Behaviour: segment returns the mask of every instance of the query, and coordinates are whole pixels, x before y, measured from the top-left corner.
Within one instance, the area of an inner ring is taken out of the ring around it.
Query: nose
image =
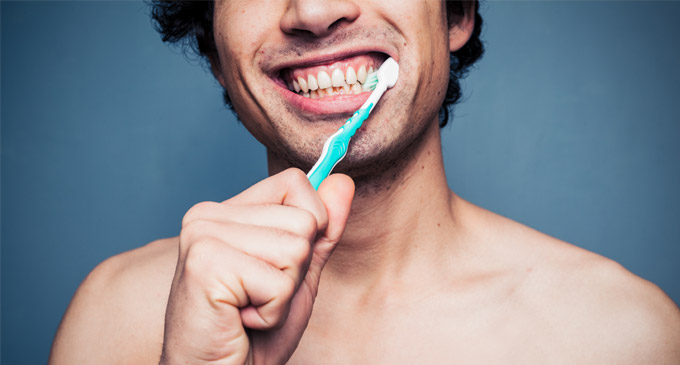
[[[351,23],[359,17],[360,13],[359,5],[350,0],[291,0],[287,9],[280,22],[280,26],[284,33],[295,35],[313,35],[317,37],[323,37],[329,35],[336,28],[344,23]]]

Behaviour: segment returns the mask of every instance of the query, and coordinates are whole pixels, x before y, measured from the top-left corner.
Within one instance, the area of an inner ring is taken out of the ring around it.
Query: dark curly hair
[[[183,46],[185,50],[189,50],[206,60],[217,60],[217,52],[213,32],[213,21],[214,1],[180,0],[150,0],[151,14],[155,28],[161,35],[162,41]],[[480,37],[483,21],[479,11],[479,0],[460,0],[458,1],[447,1],[446,6],[449,23],[456,22],[463,16],[470,6],[474,6],[474,14],[475,22],[472,34],[468,42],[458,50],[450,53],[450,76],[446,94],[439,113],[439,123],[441,128],[447,124],[449,117],[449,107],[459,101],[461,97],[460,79],[465,77],[469,69],[484,54],[484,47]],[[225,90],[224,95],[225,103],[231,107],[229,97]]]

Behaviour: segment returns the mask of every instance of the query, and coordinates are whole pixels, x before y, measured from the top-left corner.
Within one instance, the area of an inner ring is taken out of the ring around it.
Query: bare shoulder
[[[516,271],[522,279],[517,291],[524,310],[525,319],[537,323],[537,332],[547,336],[545,347],[559,346],[573,350],[580,363],[642,363],[675,364],[680,363],[680,311],[675,303],[656,285],[635,275],[614,261],[544,234],[518,223],[491,213],[481,213],[492,223],[494,236],[507,238],[496,250],[506,258],[506,265]]]
[[[101,364],[112,363],[140,363],[157,362],[160,356],[165,308],[177,261],[178,243],[176,237],[152,242],[140,248],[111,257],[100,264],[91,272],[81,284],[63,318],[53,344],[50,362],[54,364],[95,363]]]
[[[544,278],[535,280],[537,287],[553,296],[547,301],[547,308],[559,309],[563,316],[555,316],[555,324],[570,338],[565,340],[582,348],[586,359],[601,362],[675,364],[680,363],[680,312],[675,304],[658,286],[633,274],[614,261],[563,243],[556,243],[565,246],[558,249],[565,257],[557,264],[550,269],[544,269],[546,273]]]

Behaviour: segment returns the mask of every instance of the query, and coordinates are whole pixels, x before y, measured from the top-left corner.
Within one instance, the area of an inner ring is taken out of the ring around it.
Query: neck
[[[412,273],[423,272],[424,265],[431,267],[448,256],[445,251],[458,247],[451,242],[456,238],[457,224],[453,209],[456,198],[447,185],[443,163],[439,127],[434,120],[425,132],[421,141],[415,145],[404,163],[374,179],[356,181],[356,192],[346,229],[342,239],[324,269],[325,280],[337,280],[352,285],[378,285],[387,278],[406,277]],[[274,172],[273,162],[271,153],[269,157],[270,171]]]

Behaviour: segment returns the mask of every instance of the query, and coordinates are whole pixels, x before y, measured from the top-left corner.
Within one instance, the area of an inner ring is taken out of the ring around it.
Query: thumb
[[[315,243],[312,262],[310,266],[310,270],[319,273],[330,256],[333,250],[343,235],[353,199],[355,186],[353,181],[349,176],[342,174],[333,174],[324,180],[318,189],[319,196],[326,208],[328,216],[328,225],[323,235]]]

